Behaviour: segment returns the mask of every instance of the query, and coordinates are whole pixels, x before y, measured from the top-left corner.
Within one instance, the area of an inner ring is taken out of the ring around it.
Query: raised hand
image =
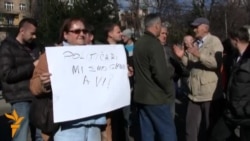
[[[198,57],[200,57],[199,49],[197,45],[198,44],[193,44],[192,47],[188,47],[187,50],[187,51],[196,57],[200,58]]]
[[[173,45],[173,51],[177,57],[182,58],[184,55],[184,51],[185,53],[184,48],[185,47],[178,45]]]

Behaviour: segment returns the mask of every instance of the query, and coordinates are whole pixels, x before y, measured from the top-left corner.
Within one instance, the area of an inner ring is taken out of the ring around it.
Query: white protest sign
[[[89,45],[85,46],[75,46],[53,47],[46,47],[46,53],[49,71],[51,74],[51,83],[53,95],[54,122],[61,122],[83,118],[104,113],[126,106],[130,104],[130,90],[125,50],[122,45]]]

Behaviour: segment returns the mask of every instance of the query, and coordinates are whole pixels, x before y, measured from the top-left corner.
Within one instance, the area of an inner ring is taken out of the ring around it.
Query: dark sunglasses
[[[76,30],[72,30],[68,31],[71,32],[75,34],[80,34],[82,31],[84,34],[88,33],[88,30],[84,29],[74,29]]]

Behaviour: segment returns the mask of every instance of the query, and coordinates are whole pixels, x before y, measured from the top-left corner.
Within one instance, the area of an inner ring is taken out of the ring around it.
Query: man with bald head
[[[3,96],[6,101],[11,104],[12,111],[15,110],[18,116],[23,118],[19,127],[13,138],[13,141],[26,141],[28,137],[29,125],[29,113],[30,107],[33,97],[29,88],[29,84],[31,76],[32,78],[33,71],[35,67],[38,63],[38,59],[40,50],[32,46],[32,42],[36,37],[36,32],[37,24],[35,20],[28,18],[24,18],[19,24],[18,33],[15,38],[7,37],[2,43],[0,49],[0,75],[2,86],[2,90]],[[42,141],[41,136],[39,132],[36,137],[36,141]]]
[[[176,46],[174,47],[174,51],[177,56],[182,60],[182,63],[190,69],[190,75],[188,79],[188,83],[189,89],[188,96],[189,100],[186,119],[186,141],[198,141],[198,137],[200,133],[204,133],[201,137],[200,141],[206,141],[210,130],[215,121],[219,114],[217,113],[220,106],[220,99],[223,97],[222,92],[222,85],[220,81],[220,70],[222,62],[222,57],[223,47],[220,40],[215,36],[211,35],[209,31],[209,21],[205,18],[196,18],[191,24],[192,27],[195,34],[196,41],[188,40],[185,43],[185,50]],[[204,124],[201,124],[201,121],[204,121]],[[201,127],[200,125],[205,125],[205,127]]]

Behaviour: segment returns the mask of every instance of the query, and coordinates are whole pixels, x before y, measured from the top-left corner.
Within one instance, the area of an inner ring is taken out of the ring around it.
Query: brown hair
[[[104,33],[105,37],[105,41],[108,37],[109,32],[110,32],[114,30],[114,27],[118,26],[119,27],[120,27],[119,24],[115,23],[110,23],[106,24],[106,26],[104,28]]]
[[[64,32],[69,32],[69,31],[71,27],[73,22],[79,21],[83,23],[85,26],[85,20],[82,18],[68,18],[66,19],[65,19],[60,29],[58,42],[56,43],[61,44],[64,40],[65,42],[64,36]]]

